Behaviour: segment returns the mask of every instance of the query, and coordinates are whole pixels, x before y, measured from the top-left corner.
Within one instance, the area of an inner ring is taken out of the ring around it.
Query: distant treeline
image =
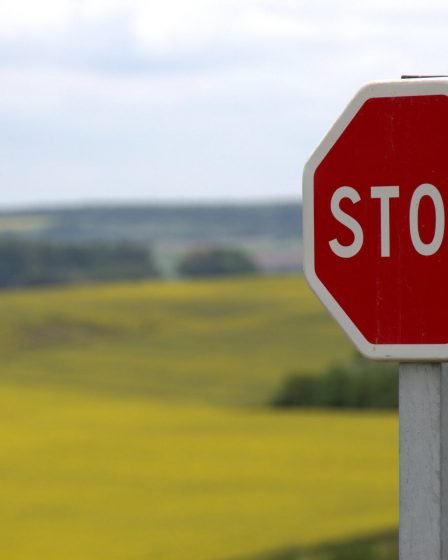
[[[332,366],[320,375],[304,374],[297,373],[289,375],[274,398],[272,404],[277,407],[313,407],[336,408],[371,409],[398,409],[398,365],[394,363],[385,363],[371,361],[357,355],[353,360],[346,364]]]
[[[131,280],[149,278],[158,275],[151,253],[148,249],[132,245],[128,243],[76,245],[69,244],[65,245],[17,240],[0,240],[0,288],[6,288],[95,281],[118,280]]]
[[[226,242],[232,244],[232,240],[244,238],[277,239],[299,239],[301,235],[301,205],[299,201],[288,203],[184,205],[152,205],[57,208],[0,213],[0,235],[18,234],[24,237],[61,243],[76,243],[89,241],[114,242],[122,240],[140,244],[171,240],[218,242]]]

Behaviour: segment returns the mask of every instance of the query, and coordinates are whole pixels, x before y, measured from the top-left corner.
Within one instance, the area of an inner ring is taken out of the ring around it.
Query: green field
[[[397,420],[394,414],[308,412],[280,413],[261,406],[290,371],[312,371],[317,374],[322,367],[352,355],[351,346],[308,291],[300,277],[186,283],[117,285],[0,294],[0,350],[2,354],[0,393],[0,514],[3,556],[9,560],[104,560],[228,560],[260,556],[266,552],[308,545],[391,529],[397,524]]]

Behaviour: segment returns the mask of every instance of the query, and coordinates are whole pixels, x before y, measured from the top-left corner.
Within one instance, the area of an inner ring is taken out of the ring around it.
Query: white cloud
[[[198,45],[208,41],[229,21],[222,1],[212,2],[205,0],[196,0],[192,2],[181,2],[174,0],[166,0],[162,2],[138,3],[133,20],[135,31],[138,39],[143,46],[157,51]]]
[[[26,33],[39,34],[48,39],[48,33],[64,30],[69,26],[75,27],[90,22],[100,23],[115,17],[121,17],[126,21],[134,35],[134,41],[147,51],[159,53],[205,48],[211,44],[246,44],[255,41],[268,41],[314,40],[322,42],[334,40],[350,43],[368,39],[398,41],[406,35],[412,35],[417,42],[428,32],[437,41],[446,31],[444,17],[448,17],[448,4],[441,0],[430,0],[424,3],[417,0],[401,0],[394,2],[383,0],[316,0],[312,2],[300,0],[187,0],[47,0],[15,0],[11,2],[0,0],[0,37],[19,35],[26,39]]]
[[[27,0],[16,0],[12,1],[2,0],[0,3],[0,32],[2,36],[25,35],[30,32],[44,33],[61,27],[67,24],[71,17],[73,4],[70,0],[41,0],[37,1]]]
[[[300,99],[320,96],[336,99],[364,80],[398,77],[402,73],[412,72],[418,63],[420,72],[438,73],[445,63],[442,58],[448,44],[442,12],[448,13],[448,4],[432,0],[423,5],[416,0],[391,3],[384,0],[357,2],[350,0],[316,0],[312,3],[296,0],[147,0],[43,0],[37,4],[29,0],[17,0],[7,6],[0,0],[0,39],[17,33],[15,45],[21,53],[20,63],[9,62],[5,53],[0,61],[0,76],[3,86],[0,92],[0,110],[29,111],[47,111],[63,109],[73,103],[106,103],[119,105],[185,103],[190,99],[295,95]],[[27,61],[26,48],[29,37],[24,31],[32,31],[33,42]],[[43,45],[45,56],[39,57],[39,45]],[[430,9],[434,10],[436,18],[429,18]],[[121,22],[122,32],[115,32]]]

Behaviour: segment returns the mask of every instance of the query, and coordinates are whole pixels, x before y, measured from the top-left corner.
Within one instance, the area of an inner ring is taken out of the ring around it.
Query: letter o
[[[419,186],[414,192],[411,200],[409,218],[411,240],[416,251],[423,256],[430,256],[436,253],[439,249],[443,240],[445,228],[445,213],[443,200],[439,191],[433,184],[425,183]],[[420,236],[418,218],[420,202],[424,196],[430,197],[434,205],[435,213],[435,229],[432,241],[428,243],[423,242]]]

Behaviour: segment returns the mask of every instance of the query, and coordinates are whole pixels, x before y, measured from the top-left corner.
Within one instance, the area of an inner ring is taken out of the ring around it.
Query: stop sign
[[[446,229],[446,214],[448,210],[448,79],[417,79],[367,85],[355,96],[310,158],[304,169],[303,207],[304,213],[304,268],[309,284],[363,354],[373,358],[385,359],[442,361],[448,359],[448,239]]]

